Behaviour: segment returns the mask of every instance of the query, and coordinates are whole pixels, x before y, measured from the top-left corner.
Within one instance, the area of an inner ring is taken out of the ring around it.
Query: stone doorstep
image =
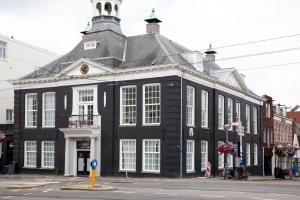
[[[94,189],[91,188],[91,185],[87,184],[71,184],[73,185],[68,185],[61,188],[61,190],[73,190],[90,191],[112,191],[117,190],[117,188],[112,186],[106,185],[95,185]]]

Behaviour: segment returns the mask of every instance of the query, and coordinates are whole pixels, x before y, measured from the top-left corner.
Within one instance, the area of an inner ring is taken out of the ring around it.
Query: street
[[[77,177],[72,178],[44,176],[16,178],[0,177],[0,199],[27,200],[69,199],[77,200],[82,199],[96,199],[111,200],[128,199],[132,200],[137,199],[141,200],[154,199],[199,199],[203,200],[224,199],[270,200],[278,200],[282,199],[293,200],[300,200],[300,180],[261,180],[244,182],[238,181],[225,181],[218,178],[212,179],[186,179],[182,180],[176,179],[144,179],[108,178],[98,178],[97,183],[104,185],[111,185],[117,188],[115,191],[72,191],[60,190],[64,186],[76,183],[88,183],[89,179]],[[12,185],[22,183],[41,183],[45,185],[41,187],[35,187],[28,189],[8,189],[5,187]]]

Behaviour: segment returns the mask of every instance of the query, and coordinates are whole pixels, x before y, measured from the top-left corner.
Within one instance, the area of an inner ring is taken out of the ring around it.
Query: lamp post
[[[228,179],[228,175],[229,175],[227,170],[228,168],[228,153],[229,152],[225,151],[225,161],[226,159],[224,171],[225,177],[223,178]],[[228,131],[231,126],[232,125],[227,124],[223,126],[226,134],[226,145],[228,145]]]

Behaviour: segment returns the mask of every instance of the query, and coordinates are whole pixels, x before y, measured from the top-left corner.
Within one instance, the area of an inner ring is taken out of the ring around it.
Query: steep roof
[[[65,55],[52,62],[40,69],[22,78],[25,79],[49,77],[54,76],[67,67],[81,58],[87,58],[105,65],[112,68],[130,68],[154,65],[171,64],[178,64],[189,65],[188,61],[180,54],[191,52],[190,50],[157,33],[147,34],[131,37],[127,37],[110,30],[105,30],[91,33],[83,36],[83,38],[75,48]],[[96,49],[84,50],[84,43],[89,41],[96,41],[97,45]]]

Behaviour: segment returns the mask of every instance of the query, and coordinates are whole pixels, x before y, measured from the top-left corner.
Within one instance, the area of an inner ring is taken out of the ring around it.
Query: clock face
[[[85,64],[83,64],[80,69],[80,71],[82,75],[86,75],[89,71],[89,66]]]

